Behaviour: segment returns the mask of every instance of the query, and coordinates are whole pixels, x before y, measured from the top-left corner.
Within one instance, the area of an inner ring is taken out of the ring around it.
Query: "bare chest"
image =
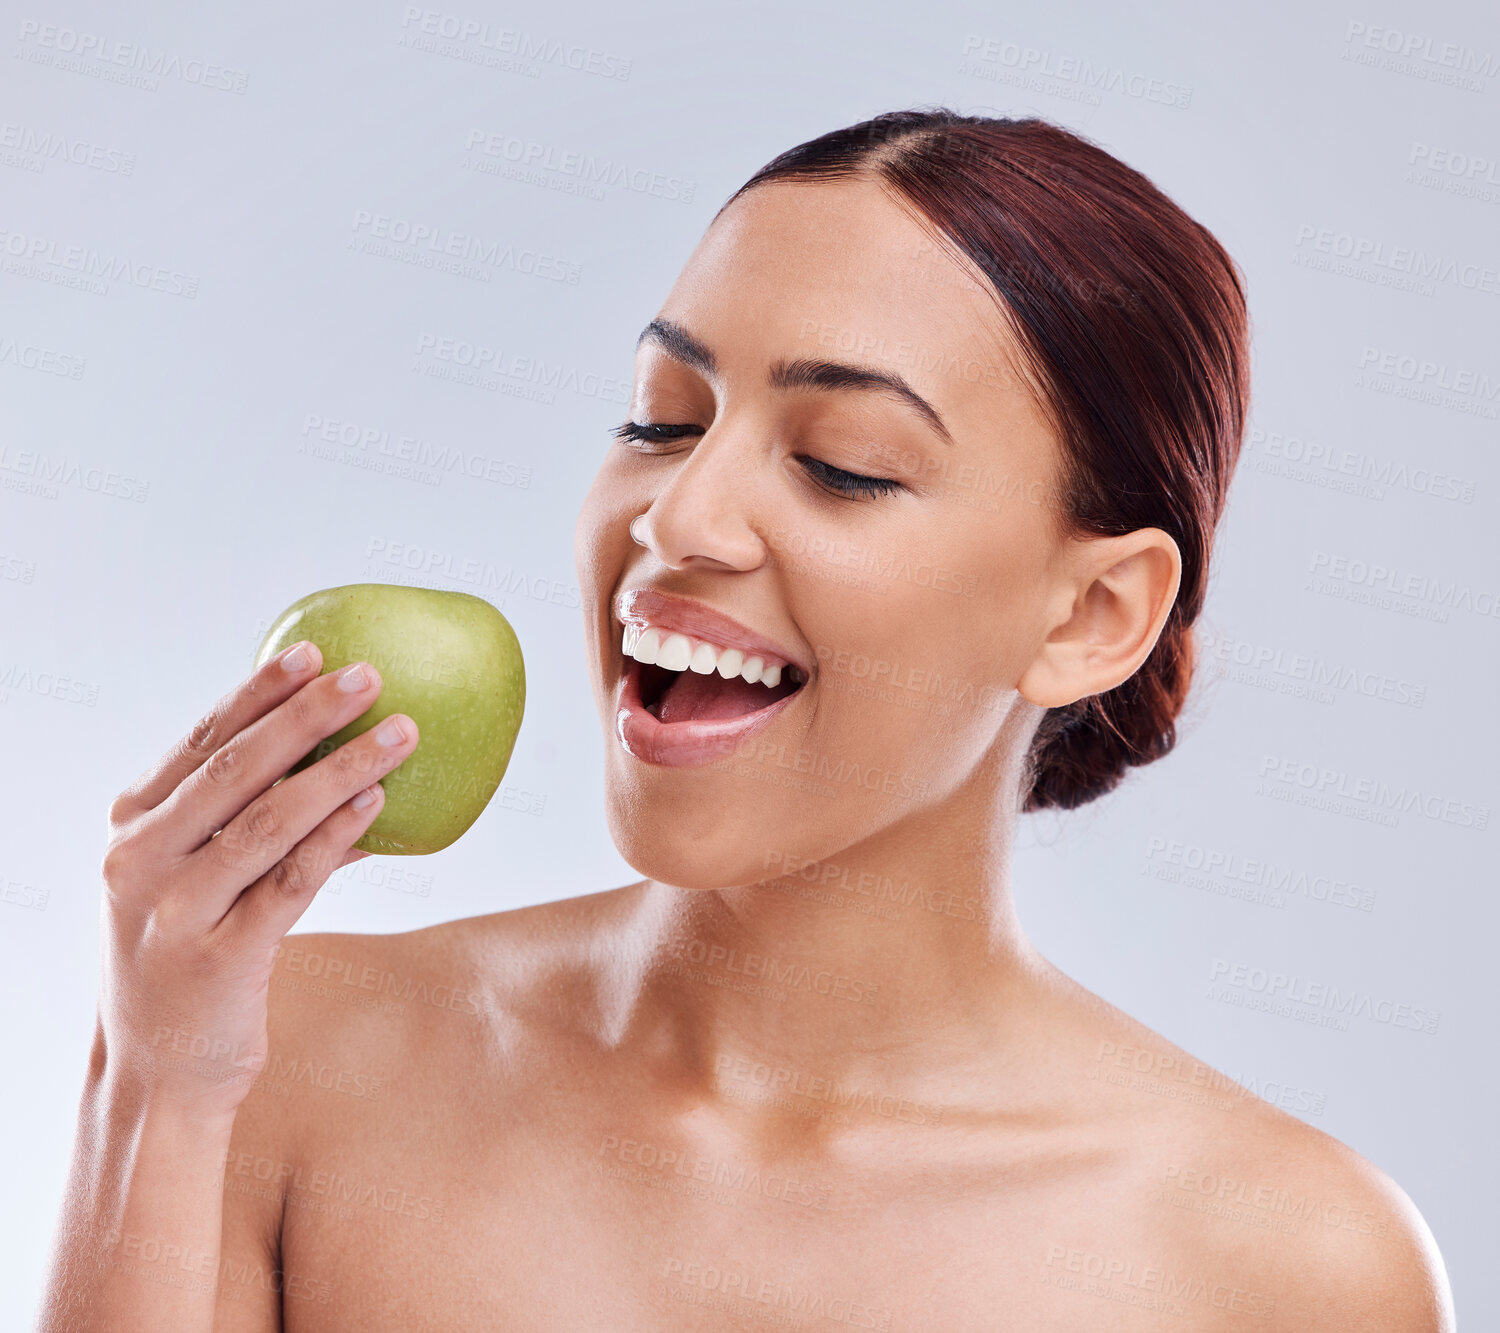
[[[1160,1252],[1162,1242],[1080,1192],[1023,1167],[976,1163],[969,1171],[935,1170],[929,1144],[892,1138],[884,1160],[786,1152],[772,1161],[747,1160],[708,1126],[657,1128],[638,1114],[537,1102],[501,1123],[480,1123],[412,1105],[303,1153],[288,1189],[282,1237],[284,1327],[291,1333],[327,1333],[356,1327],[640,1330],[722,1330],[763,1323],[788,1327],[899,1330],[1099,1330],[1221,1326],[1221,1280]],[[1263,1316],[1244,1327],[1272,1327]]]

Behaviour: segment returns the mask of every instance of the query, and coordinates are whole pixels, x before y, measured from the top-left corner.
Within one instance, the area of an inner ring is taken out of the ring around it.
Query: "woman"
[[[1019,812],[1086,803],[1173,747],[1213,537],[1240,444],[1248,393],[1243,285],[1220,245],[1141,176],[1086,140],[1042,121],[964,118],[942,110],[892,113],[803,144],[761,170],[721,209],[638,344],[633,403],[579,515],[575,538],[614,840],[643,880],[618,889],[392,936],[285,934],[381,807],[378,778],[413,751],[417,732],[363,736],[274,788],[291,763],[378,697],[373,671],[320,674],[315,645],[265,664],[115,804],[105,865],[107,950],[99,1023],[44,1326],[49,1329],[711,1329],[757,1320],[888,1329],[1451,1329],[1450,1298],[1431,1234],[1401,1191],[1358,1155],[1252,1096],[1061,975],[1028,944],[1013,909],[1008,870]]]

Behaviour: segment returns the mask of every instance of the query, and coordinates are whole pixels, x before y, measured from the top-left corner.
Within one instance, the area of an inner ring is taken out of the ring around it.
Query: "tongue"
[[[740,717],[765,707],[788,691],[782,689],[772,690],[759,683],[751,683],[738,676],[726,681],[717,671],[705,674],[687,670],[676,674],[659,702],[657,714],[663,724],[704,720],[721,720]]]

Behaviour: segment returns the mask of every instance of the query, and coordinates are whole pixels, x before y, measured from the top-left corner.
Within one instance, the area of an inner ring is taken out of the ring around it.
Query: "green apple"
[[[507,619],[488,601],[468,593],[365,582],[326,589],[299,599],[276,619],[256,652],[256,667],[296,641],[311,640],[323,655],[322,675],[355,661],[367,661],[379,671],[383,687],[374,704],[357,719],[324,740],[288,771],[295,774],[393,713],[403,713],[415,720],[420,734],[416,749],[382,780],[386,804],[354,847],[371,853],[425,855],[447,847],[470,828],[492,798],[506,771],[522,719],[526,689],[521,645]]]

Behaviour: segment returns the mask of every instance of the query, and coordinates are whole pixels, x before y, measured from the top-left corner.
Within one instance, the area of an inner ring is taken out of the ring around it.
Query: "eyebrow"
[[[792,361],[780,360],[772,364],[768,378],[770,387],[780,389],[852,390],[882,393],[905,403],[916,411],[946,444],[954,444],[953,436],[935,407],[897,373],[870,367],[802,357]],[[658,344],[672,357],[712,379],[718,376],[717,361],[711,349],[679,325],[667,320],[653,319],[642,331],[637,340],[637,349],[648,340]]]

